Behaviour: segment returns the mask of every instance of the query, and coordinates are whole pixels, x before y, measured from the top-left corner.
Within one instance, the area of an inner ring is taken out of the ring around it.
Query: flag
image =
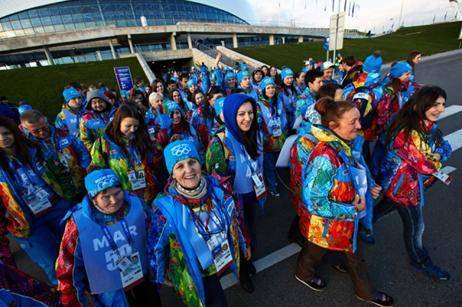
[[[335,0],[332,0],[332,12],[336,11],[335,10]]]
[[[356,4],[354,2],[352,6],[352,11],[351,16],[354,17],[355,7]]]
[[[347,0],[344,0],[344,12],[346,12],[347,8]]]

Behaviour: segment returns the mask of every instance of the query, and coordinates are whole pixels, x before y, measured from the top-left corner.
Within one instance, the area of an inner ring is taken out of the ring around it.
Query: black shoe
[[[271,191],[270,189],[269,193],[272,197],[277,198],[281,197],[280,196],[279,192],[277,190]]]
[[[359,237],[364,243],[372,245],[375,244],[375,239],[371,231],[366,229],[367,228],[360,227],[359,231],[358,232]]]
[[[379,306],[385,307],[389,307],[393,306],[394,302],[393,298],[385,293],[377,291],[374,298],[372,299],[365,299],[358,296],[356,296],[358,300],[365,301],[365,302]]]
[[[327,286],[326,282],[319,277],[313,277],[310,281],[306,281],[299,277],[295,274],[294,276],[296,280],[297,280],[304,285],[315,291],[320,292],[326,289],[328,287]]]
[[[411,261],[411,265],[416,268],[416,269],[425,273],[431,278],[437,280],[446,281],[450,279],[450,274],[432,263],[431,261],[427,261],[427,262],[420,264]]]
[[[245,275],[247,276],[240,276],[240,285],[243,290],[248,293],[253,293],[255,289],[252,281],[249,275]]]
[[[343,264],[335,264],[331,266],[333,267],[333,268],[338,271],[342,273],[347,273],[347,269],[345,265]]]

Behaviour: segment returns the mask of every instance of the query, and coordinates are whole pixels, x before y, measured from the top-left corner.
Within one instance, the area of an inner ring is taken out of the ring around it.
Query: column
[[[177,50],[176,39],[175,40],[176,33],[174,32],[170,34],[170,42],[171,50]]]
[[[130,49],[130,53],[133,54],[135,53],[133,45],[132,40],[131,34],[129,34],[127,35],[129,47]]]
[[[285,45],[285,37],[282,37],[282,44]]]
[[[45,48],[43,49],[46,56],[47,60],[50,66],[51,65],[55,65],[54,60],[51,53],[48,48]]]
[[[190,33],[187,33],[187,38],[188,48],[191,49],[193,48],[192,41]]]
[[[111,51],[113,59],[116,59],[117,57],[116,52],[114,46],[111,39],[110,41],[109,39],[109,44]]]
[[[232,35],[233,44],[233,48],[238,48],[238,40],[237,35],[238,34],[234,33]]]
[[[274,35],[272,34],[270,35],[269,36],[269,45],[274,45],[275,44],[274,41]]]
[[[98,50],[94,53],[96,53],[96,57],[98,61],[103,61],[102,55],[100,50]]]
[[[299,36],[298,39],[298,43],[303,43],[304,39],[304,37],[303,36]]]

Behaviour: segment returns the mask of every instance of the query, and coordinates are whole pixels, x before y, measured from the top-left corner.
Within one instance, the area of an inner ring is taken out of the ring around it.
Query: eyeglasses
[[[45,127],[38,128],[33,130],[29,130],[30,133],[34,135],[35,134],[43,133],[48,132],[49,128],[45,126]]]

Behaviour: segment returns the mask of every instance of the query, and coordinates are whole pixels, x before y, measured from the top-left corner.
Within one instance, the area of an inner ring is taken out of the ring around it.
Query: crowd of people
[[[446,94],[440,87],[415,83],[414,66],[420,62],[421,53],[411,52],[409,59],[393,63],[388,74],[381,76],[382,57],[378,50],[362,62],[349,55],[337,63],[308,61],[296,74],[291,68],[263,67],[251,70],[244,62],[234,68],[209,68],[203,65],[186,73],[172,72],[148,85],[139,79],[126,99],[104,85],[85,87],[72,82],[63,89],[64,105],[54,121],[25,103],[18,106],[1,102],[0,107],[0,265],[2,273],[0,299],[8,303],[29,300],[29,306],[48,304],[71,306],[161,306],[160,285],[172,286],[187,306],[228,306],[219,278],[231,270],[236,274],[244,291],[252,293],[255,286],[251,277],[257,273],[253,263],[256,247],[257,210],[265,205],[268,196],[276,200],[280,197],[276,165],[281,150],[289,150],[291,193],[295,215],[288,237],[302,246],[294,272],[296,280],[314,291],[323,291],[328,285],[315,270],[325,254],[331,251],[342,256],[334,267],[340,271],[350,273],[357,299],[381,306],[393,306],[393,298],[372,286],[361,251],[361,244],[374,244],[374,224],[390,212],[397,210],[403,223],[405,245],[410,264],[433,279],[448,280],[451,275],[433,263],[423,243],[424,222],[422,212],[425,189],[442,177],[439,171],[452,151],[435,123],[445,108]],[[13,239],[46,274],[48,284],[36,280],[17,269],[7,238]]]

